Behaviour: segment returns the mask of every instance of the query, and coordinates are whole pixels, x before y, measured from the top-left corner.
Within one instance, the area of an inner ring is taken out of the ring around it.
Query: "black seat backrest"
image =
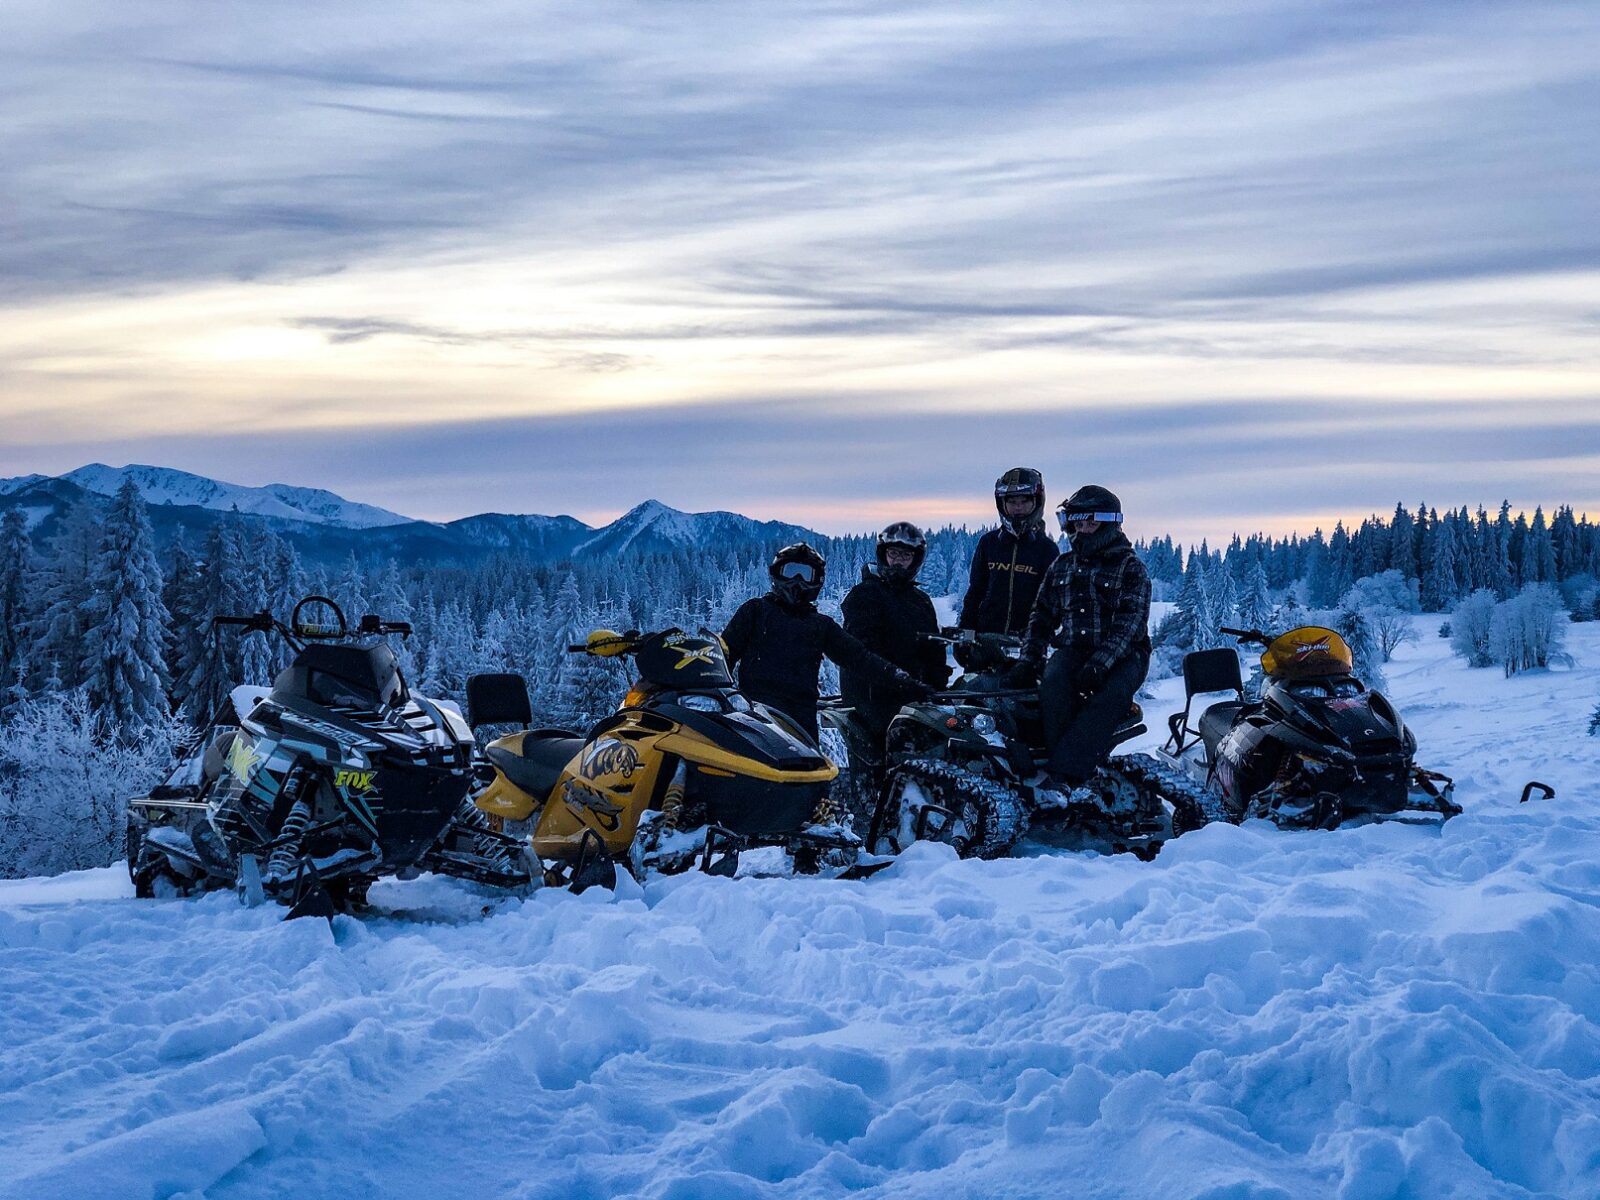
[[[1186,698],[1200,693],[1224,691],[1243,692],[1243,683],[1238,656],[1234,650],[1226,647],[1189,653],[1182,659]]]
[[[522,675],[511,673],[485,673],[471,676],[467,682],[467,695],[469,723],[474,728],[488,724],[513,724],[526,728],[532,724],[531,704],[527,685]]]

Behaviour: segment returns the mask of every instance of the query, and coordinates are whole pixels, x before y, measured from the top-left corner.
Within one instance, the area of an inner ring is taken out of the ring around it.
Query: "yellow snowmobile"
[[[508,833],[525,833],[533,856],[544,866],[544,884],[573,888],[614,884],[619,863],[639,880],[653,872],[674,873],[698,864],[711,874],[733,875],[742,851],[759,846],[782,846],[799,870],[817,870],[824,859],[841,866],[855,863],[861,842],[847,827],[830,821],[825,798],[837,769],[800,728],[778,711],[746,699],[732,681],[720,638],[705,631],[691,635],[675,628],[649,634],[597,630],[567,651],[599,657],[631,656],[640,676],[616,712],[583,735],[564,729],[533,729],[497,739],[483,753],[494,775],[473,801]],[[468,714],[474,726],[504,723],[532,724],[526,686],[520,675],[477,675],[468,682]]]

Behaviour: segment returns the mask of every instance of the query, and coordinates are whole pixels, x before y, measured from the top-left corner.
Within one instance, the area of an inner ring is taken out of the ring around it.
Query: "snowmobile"
[[[127,844],[129,869],[138,896],[180,895],[233,886],[249,904],[271,899],[290,905],[290,918],[362,906],[370,882],[382,875],[411,876],[430,869],[508,888],[527,882],[529,874],[516,841],[497,834],[470,803],[473,736],[455,707],[411,693],[385,637],[410,634],[409,626],[368,614],[352,631],[336,602],[314,595],[297,603],[286,625],[266,610],[249,616],[217,616],[212,625],[283,637],[295,655],[270,688],[236,687],[206,732],[161,785],[129,803]]]
[[[777,710],[749,700],[735,688],[720,638],[705,630],[693,635],[674,628],[652,633],[597,630],[567,651],[603,658],[629,656],[640,674],[617,711],[585,732],[532,728],[490,742],[484,753],[493,777],[474,802],[507,833],[525,833],[530,853],[544,865],[544,884],[577,890],[615,884],[619,865],[638,879],[700,867],[713,875],[734,875],[742,852],[761,846],[781,846],[800,871],[855,864],[860,839],[829,819],[825,796],[838,771],[802,729]],[[518,675],[479,675],[468,681],[468,714],[474,725],[530,723],[526,683]]]
[[[1190,653],[1184,658],[1185,708],[1169,718],[1169,739],[1160,750],[1168,762],[1185,770],[1225,804],[1230,821],[1262,816],[1285,828],[1330,828],[1352,821],[1391,820],[1436,824],[1463,811],[1452,799],[1453,783],[1447,776],[1415,766],[1416,739],[1387,699],[1355,678],[1352,651],[1336,631],[1305,625],[1274,636],[1258,630],[1221,629],[1243,643],[1260,645],[1264,690],[1259,701],[1246,701],[1237,653],[1227,647]],[[1192,726],[1191,715],[1196,695],[1233,691],[1234,698],[1209,704]]]
[[[995,858],[1009,854],[1026,833],[1059,847],[1153,856],[1166,840],[1221,816],[1223,811],[1180,773],[1146,754],[1113,756],[1088,784],[1096,801],[1071,803],[1059,793],[1038,786],[1047,757],[1038,689],[1006,689],[1003,678],[1021,647],[1020,637],[949,628],[926,639],[960,647],[969,670],[934,698],[905,705],[891,722],[872,793],[876,797],[865,837],[871,855],[896,854],[917,839],[946,841],[964,857]],[[824,719],[844,736],[847,745],[861,748],[863,736],[844,709],[824,711]],[[1116,745],[1147,732],[1137,704],[1113,735]]]

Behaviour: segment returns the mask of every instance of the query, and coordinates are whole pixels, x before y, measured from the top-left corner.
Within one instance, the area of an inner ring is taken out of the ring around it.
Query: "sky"
[[[1592,0],[1434,3],[1198,0],[1104,4],[811,2],[440,3],[10,0],[0,28],[0,476],[146,461],[237,482],[306,484],[424,519],[491,511],[569,513],[599,523],[650,497],[688,510],[723,508],[844,533],[907,518],[931,525],[992,519],[992,480],[1013,464],[1040,467],[1053,503],[1090,480],[1119,492],[1132,531],[1198,537],[1302,529],[1409,503],[1600,507],[1600,16]]]

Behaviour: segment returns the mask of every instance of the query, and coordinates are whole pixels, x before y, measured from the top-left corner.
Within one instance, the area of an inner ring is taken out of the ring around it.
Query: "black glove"
[[[1090,659],[1079,668],[1075,683],[1080,694],[1088,695],[1098,691],[1104,686],[1109,674],[1109,667],[1094,659]]]
[[[907,673],[903,671],[898,671],[895,676],[895,682],[902,691],[913,699],[924,700],[931,698],[935,694],[936,689]]]
[[[1028,689],[1037,685],[1039,677],[1039,667],[1030,660],[1020,660],[1007,671],[1004,681],[1005,685],[1008,689]]]
[[[963,642],[957,642],[953,648],[953,656],[957,664],[965,670],[970,671],[977,670],[977,647],[975,643]]]

